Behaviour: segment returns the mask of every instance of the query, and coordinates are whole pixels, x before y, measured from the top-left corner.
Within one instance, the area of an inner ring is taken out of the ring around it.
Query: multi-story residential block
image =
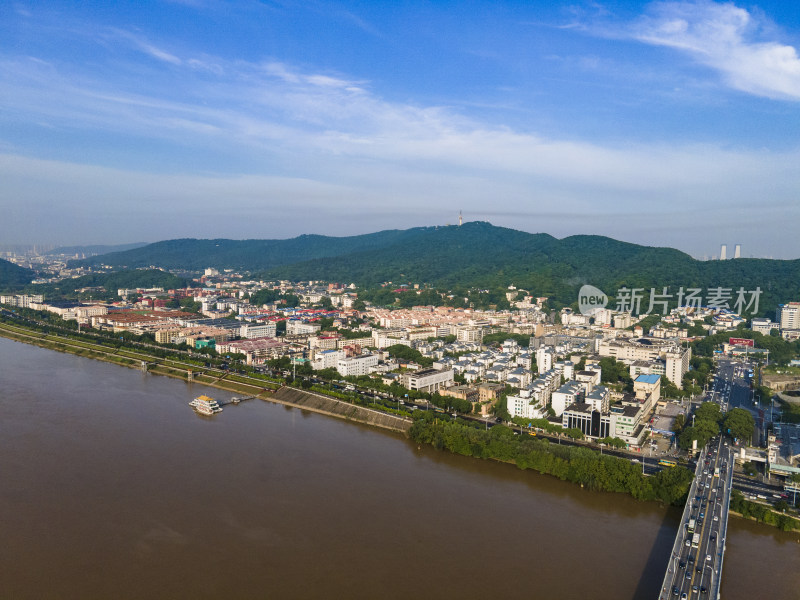
[[[486,382],[477,385],[477,390],[478,388],[480,402],[492,402],[498,398],[500,394],[504,391],[505,387],[504,385],[495,383]]]
[[[506,400],[507,410],[512,418],[518,417],[526,419],[535,419],[544,418],[547,414],[547,408],[545,403],[531,390],[520,390],[519,394],[512,396],[508,396]]]
[[[378,357],[375,353],[352,358],[338,359],[336,367],[337,371],[343,376],[352,376],[356,377],[366,375],[375,371],[378,364]]]
[[[338,349],[340,340],[339,336],[320,335],[309,338],[308,343],[311,350],[323,350]]]
[[[337,368],[339,361],[345,358],[344,352],[336,349],[328,349],[315,352],[311,365],[314,370],[318,370],[330,368]]]
[[[595,386],[599,386],[601,382],[601,371],[598,366],[595,370],[582,370],[575,373],[574,379],[579,382],[586,384],[586,389],[587,393],[591,392]]]
[[[270,322],[265,323],[251,324],[243,324],[240,328],[240,337],[248,339],[255,338],[270,337],[274,338],[277,334],[277,327],[276,323]]]
[[[772,329],[780,329],[780,322],[774,322],[767,318],[752,318],[751,323],[751,329],[756,332],[760,333],[764,335],[770,335]]]
[[[16,307],[26,308],[30,308],[32,303],[35,304],[42,304],[44,301],[43,295],[7,295],[3,296],[0,296],[0,304],[4,304]]]
[[[541,374],[546,372],[553,368],[554,358],[554,353],[552,348],[547,346],[540,346],[536,351],[536,356],[537,372]]]
[[[438,391],[440,388],[452,386],[454,379],[454,370],[447,370],[425,369],[418,371],[405,373],[401,376],[403,385],[408,389],[421,391],[431,393]]]
[[[300,320],[290,319],[286,323],[286,335],[306,335],[313,334],[321,330],[321,326],[317,323],[307,323]]]
[[[609,409],[609,399],[610,395],[607,387],[601,385],[598,385],[585,395],[584,402],[590,406],[591,406],[592,410],[602,413],[607,413]]]
[[[457,385],[451,387],[441,388],[437,391],[440,395],[466,400],[472,403],[480,402],[478,389],[474,387],[463,385]]]
[[[644,409],[647,413],[654,408],[655,404],[660,398],[661,379],[660,375],[652,374],[641,374],[635,379],[633,384],[635,397],[641,402],[647,403]]]
[[[458,341],[465,342],[472,342],[481,343],[483,339],[483,328],[479,327],[463,327],[457,329],[456,336]]]
[[[684,375],[689,371],[689,365],[691,357],[691,348],[678,348],[671,352],[667,352],[665,356],[665,376],[678,387],[682,388]]]
[[[779,305],[779,306],[776,312],[776,320],[779,325],[782,332],[785,330],[796,330],[800,329],[800,302],[788,302],[790,303]]]
[[[636,361],[647,361],[662,360],[665,364],[665,375],[677,386],[681,388],[683,377],[688,371],[691,354],[691,349],[681,347],[680,342],[673,339],[642,338],[634,339],[617,339],[600,341],[599,354],[603,356],[610,356],[630,364]]]
[[[287,344],[278,338],[270,337],[230,341],[225,343],[218,343],[216,348],[218,352],[222,354],[229,353],[237,353],[245,355],[247,364],[260,364],[270,359],[284,355],[290,345]]]
[[[574,381],[566,383],[553,392],[551,398],[551,406],[556,416],[561,416],[566,408],[577,403],[583,403],[583,398],[586,392],[586,387],[585,383]]]

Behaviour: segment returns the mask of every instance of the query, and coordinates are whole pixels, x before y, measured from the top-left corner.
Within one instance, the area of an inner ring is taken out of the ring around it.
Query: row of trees
[[[753,518],[757,521],[777,527],[784,531],[800,530],[800,521],[788,515],[776,513],[767,506],[746,500],[743,495],[739,490],[733,490],[730,502],[730,510],[738,513],[747,518]],[[781,510],[788,508],[788,504],[784,499],[776,504],[776,509]]]
[[[552,423],[547,418],[531,419],[526,419],[519,417],[514,417],[511,422],[521,427],[541,430],[551,434],[560,435],[565,435],[571,439],[580,440],[585,437],[582,431],[577,428],[565,428],[560,425]]]
[[[424,443],[462,455],[514,463],[521,469],[530,469],[581,485],[592,490],[625,493],[642,500],[656,500],[668,503],[678,504],[684,501],[693,477],[688,469],[681,467],[663,470],[654,476],[643,476],[640,468],[627,460],[607,455],[601,455],[587,448],[554,444],[546,440],[523,435],[515,435],[511,429],[502,425],[497,425],[487,431],[462,420],[453,420],[444,415],[416,412],[410,432],[411,438],[418,443]]]
[[[705,446],[711,438],[719,434],[721,430],[737,440],[750,440],[754,432],[755,422],[750,412],[740,408],[735,408],[723,414],[718,404],[711,402],[703,402],[695,412],[693,421],[690,425],[685,418],[677,419],[673,428],[676,432],[680,429],[678,437],[678,445],[683,449],[689,449],[696,439],[698,447]]]

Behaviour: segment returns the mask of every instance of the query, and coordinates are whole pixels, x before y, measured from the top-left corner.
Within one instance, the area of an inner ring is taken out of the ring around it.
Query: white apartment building
[[[595,386],[599,386],[601,382],[601,371],[598,366],[597,370],[589,370],[577,371],[575,374],[575,380],[586,384],[586,389],[587,393],[591,392]]]
[[[691,356],[691,348],[686,348],[666,353],[665,358],[665,376],[678,387],[682,389],[684,375],[689,371],[689,364]]]
[[[286,323],[286,335],[302,335],[313,334],[317,332],[322,328],[318,323],[306,323],[302,321],[289,319]]]
[[[561,416],[566,408],[575,403],[582,403],[586,388],[584,383],[573,381],[564,384],[557,390],[552,393],[551,400],[551,406],[556,416]]]
[[[554,353],[550,347],[543,346],[536,349],[536,355],[537,373],[542,374],[552,369],[554,360]]]
[[[764,335],[770,335],[771,329],[780,329],[780,322],[774,322],[769,319],[765,318],[752,318],[751,323],[751,330],[760,333]]]
[[[590,392],[586,394],[584,402],[590,406],[593,411],[597,411],[601,413],[607,413],[609,409],[609,402],[610,394],[608,388],[604,386],[598,385]]]
[[[512,418],[519,417],[527,419],[534,419],[543,418],[547,415],[546,404],[541,402],[530,390],[521,390],[519,394],[515,396],[508,396],[506,400],[508,412]]]
[[[562,362],[557,362],[553,365],[553,369],[559,372],[563,376],[565,381],[569,381],[575,378],[575,364],[571,361],[564,361]]]
[[[483,337],[483,328],[477,327],[464,327],[458,329],[456,333],[457,341],[464,342],[471,342],[482,343]]]
[[[800,329],[800,302],[790,302],[787,304],[779,305],[779,306],[776,312],[776,320],[780,327],[781,331]]]
[[[40,304],[44,302],[43,295],[9,295],[5,296],[0,296],[0,304],[4,304],[17,307],[26,308],[30,307],[32,303],[35,304]]]
[[[681,347],[679,343],[674,340],[664,340],[656,338],[638,338],[636,339],[623,339],[601,340],[598,351],[601,356],[611,356],[628,364],[638,361],[653,361],[661,359],[665,361],[665,374],[679,389],[682,385],[683,377],[688,371],[691,354],[691,349]]]
[[[454,372],[452,369],[446,370],[426,369],[424,370],[404,373],[401,377],[402,385],[409,389],[432,393],[443,387],[449,387],[453,385],[454,381]]]
[[[373,354],[343,359],[338,360],[336,366],[337,371],[344,377],[351,376],[357,377],[370,374],[377,369],[378,361],[378,356]]]
[[[77,320],[81,323],[88,323],[91,317],[96,316],[104,315],[108,314],[108,307],[104,305],[83,305],[75,308],[74,312]]]
[[[333,349],[316,352],[312,361],[311,365],[314,370],[318,370],[330,368],[337,368],[339,361],[344,359],[344,352]]]
[[[267,337],[276,337],[277,333],[277,327],[276,323],[268,322],[270,323],[248,324],[243,324],[240,329],[240,337],[248,339]]]

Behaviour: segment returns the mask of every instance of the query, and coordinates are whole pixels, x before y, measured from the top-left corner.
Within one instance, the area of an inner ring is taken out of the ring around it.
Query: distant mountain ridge
[[[579,235],[560,239],[544,233],[533,234],[495,226],[485,222],[471,222],[464,225],[393,230],[342,238],[310,235],[284,240],[172,240],[76,262],[80,264],[105,264],[117,267],[139,268],[152,265],[169,269],[230,268],[249,271],[265,279],[328,280],[369,286],[391,281],[397,284],[411,282],[461,290],[471,287],[500,288],[511,284],[568,305],[573,303],[582,284],[592,284],[613,297],[621,287],[663,290],[666,286],[675,295],[680,287],[708,289],[721,286],[735,293],[740,287],[748,291],[761,289],[760,314],[782,302],[800,299],[800,260],[739,259],[701,262],[676,249],[642,246],[601,236]]]
[[[115,245],[97,245],[75,246],[58,247],[46,253],[48,255],[75,255],[82,254],[86,256],[93,256],[111,253],[112,252],[120,252],[140,248],[149,244],[143,242],[135,243]]]
[[[338,237],[315,235],[305,235],[283,240],[266,240],[195,239],[189,238],[161,241],[136,249],[106,254],[81,260],[70,261],[69,266],[94,266],[103,264],[118,268],[143,268],[153,265],[168,269],[201,270],[208,267],[220,269],[228,268],[250,271],[262,271],[285,265],[312,259],[343,255],[355,252],[373,250],[412,239],[421,232],[431,228],[419,228],[406,230],[390,230],[356,236]]]

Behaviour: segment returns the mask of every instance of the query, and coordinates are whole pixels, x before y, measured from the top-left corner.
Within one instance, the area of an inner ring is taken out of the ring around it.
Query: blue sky
[[[595,233],[644,244],[677,247],[699,257],[717,254],[721,243],[742,243],[744,255],[800,258],[800,3],[772,1],[755,4],[710,2],[387,2],[174,0],[161,2],[3,2],[0,8],[0,240],[9,243],[117,243],[186,237],[281,238],[310,232],[340,235],[455,222],[458,216],[555,236]]]

